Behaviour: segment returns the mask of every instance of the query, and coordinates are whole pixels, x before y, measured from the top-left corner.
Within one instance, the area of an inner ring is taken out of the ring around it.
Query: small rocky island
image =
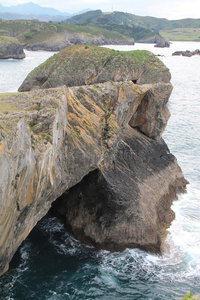
[[[182,51],[177,51],[172,54],[172,56],[183,56],[190,57],[196,55],[200,55],[200,50],[198,49],[194,50],[196,51],[188,51],[190,50]]]
[[[0,36],[0,59],[21,59],[25,58],[25,54],[22,46],[17,39],[10,37]]]
[[[38,221],[49,211],[63,219],[68,229],[81,241],[99,248],[115,251],[122,250],[128,247],[136,247],[148,251],[160,253],[162,249],[162,242],[166,234],[166,229],[170,224],[174,217],[171,205],[177,194],[185,191],[187,183],[175,158],[170,152],[162,136],[170,115],[167,105],[172,89],[170,81],[170,72],[160,60],[148,51],[121,52],[92,46],[75,46],[62,51],[48,60],[28,75],[20,89],[26,91],[0,99],[0,172],[4,175],[0,177],[0,275],[8,269],[9,263],[17,249]]]

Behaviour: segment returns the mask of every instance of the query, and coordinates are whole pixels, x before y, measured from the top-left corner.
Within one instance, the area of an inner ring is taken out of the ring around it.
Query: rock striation
[[[64,85],[71,86],[85,85],[109,81],[109,80],[118,81],[131,80],[135,83],[155,83],[160,81],[165,82],[169,82],[171,76],[169,71],[163,63],[150,52],[146,51],[117,51],[100,47],[96,47],[91,45],[77,45],[79,46],[70,47],[53,56],[30,73],[19,88],[19,91],[28,91],[34,89],[55,87]]]
[[[168,82],[144,83],[140,85],[129,80],[116,82],[110,81],[88,85],[69,87],[65,86],[47,89],[38,89],[5,98],[0,99],[0,172],[5,175],[0,177],[0,275],[8,269],[8,264],[18,247],[38,221],[51,209],[53,213],[63,218],[67,226],[77,239],[100,248],[111,250],[122,250],[128,247],[138,247],[147,251],[160,252],[163,238],[170,223],[175,216],[170,207],[178,192],[184,192],[187,183],[176,160],[161,137],[169,117],[167,102],[172,90],[172,85]]]
[[[21,59],[25,58],[25,53],[24,53],[22,45],[19,43],[17,39],[9,37],[0,36],[0,59],[11,59],[9,58],[16,59]]]

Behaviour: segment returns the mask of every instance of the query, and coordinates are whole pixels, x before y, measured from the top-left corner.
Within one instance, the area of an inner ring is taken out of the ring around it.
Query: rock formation
[[[95,46],[87,45],[70,47],[53,56],[30,73],[19,88],[19,91],[27,91],[38,88],[47,88],[60,86],[64,85],[71,86],[90,84],[101,82],[105,82],[111,80],[116,81],[131,80],[135,83],[155,83],[160,81],[165,82],[169,82],[170,78],[169,70],[165,67],[163,63],[150,52],[146,51],[136,51],[122,52]]]
[[[198,50],[192,51],[187,50],[185,51],[177,51],[172,54],[172,56],[183,56],[190,57],[194,55],[200,55],[200,50],[196,49]]]
[[[5,175],[0,177],[0,275],[8,269],[8,264],[18,247],[38,221],[51,209],[56,214],[63,217],[67,227],[73,232],[74,236],[85,242],[100,248],[111,250],[122,250],[126,247],[138,247],[147,251],[160,252],[162,240],[166,230],[174,216],[170,206],[177,193],[185,191],[186,182],[174,156],[170,152],[161,136],[169,117],[169,112],[166,104],[173,88],[169,82],[162,82],[138,85],[130,81],[116,82],[110,81],[91,85],[68,87],[64,86],[50,89],[39,89],[6,98],[0,99],[0,172]],[[162,72],[159,68],[156,74],[160,77]],[[169,71],[163,67],[163,75]]]
[[[168,47],[169,49],[170,45],[170,42],[164,40],[164,41],[157,42],[155,46],[153,47],[163,48]]]
[[[137,40],[136,42],[141,43],[151,43],[155,44],[155,47],[162,47],[162,48],[166,47],[170,47],[170,43],[163,38],[157,34],[155,35],[154,35],[150,37],[146,38],[148,39]]]
[[[0,36],[0,59],[7,59],[11,58],[16,59],[21,59],[25,58],[25,53],[24,53],[22,45],[19,43],[17,39],[9,37]]]

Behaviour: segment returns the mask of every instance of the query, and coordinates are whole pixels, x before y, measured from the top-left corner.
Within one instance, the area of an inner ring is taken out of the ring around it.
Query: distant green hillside
[[[22,43],[36,43],[41,42],[47,40],[54,39],[63,33],[82,33],[86,36],[97,36],[101,35],[108,39],[119,39],[123,40],[127,38],[118,32],[105,30],[106,29],[87,26],[80,26],[73,24],[60,23],[44,22],[25,20],[0,20],[0,35],[15,37]]]
[[[74,23],[82,25],[87,25],[92,23],[95,24],[104,25],[110,23],[122,25],[139,26],[158,32],[158,31],[163,29],[186,28],[195,28],[200,27],[200,19],[192,19],[190,18],[178,20],[168,20],[164,18],[157,18],[148,16],[144,17],[135,15],[130,13],[118,12],[118,11],[111,13],[103,13],[102,10],[90,11],[83,14],[77,15],[65,21],[69,23]]]
[[[139,16],[129,13],[119,12],[107,13],[103,13],[100,9],[95,11],[90,11],[86,13],[72,17],[65,22],[72,23],[80,25],[90,25],[116,31],[132,37],[136,40],[144,39],[153,35],[159,32],[165,39],[176,40],[181,40],[199,40],[198,35],[198,28],[200,28],[200,19],[191,19],[191,18],[179,20],[168,20],[164,18],[147,17]],[[177,28],[181,28],[184,30],[177,30]],[[186,30],[187,28],[191,28],[191,30]],[[193,34],[196,30],[196,34]],[[176,30],[172,32],[171,30]]]
[[[129,36],[137,40],[145,39],[160,34],[154,30],[150,30],[148,26],[144,26],[144,24],[139,21],[141,17],[131,14],[122,12],[104,13],[100,10],[95,11],[90,11],[80,15],[78,15],[66,20],[66,24],[67,23],[75,24],[85,26],[94,26],[99,28],[103,28],[109,30],[120,32],[121,34]]]
[[[174,28],[176,29],[168,30],[161,30],[160,33],[165,39],[172,41],[200,41],[200,28]]]

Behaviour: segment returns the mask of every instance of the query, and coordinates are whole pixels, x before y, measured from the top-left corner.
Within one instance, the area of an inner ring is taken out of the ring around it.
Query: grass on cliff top
[[[123,56],[121,57],[127,56],[131,58],[136,61],[140,61],[140,62],[148,60],[150,58],[152,58],[158,61],[160,61],[154,55],[154,54],[148,51],[144,50],[122,51],[115,50],[107,48],[90,45],[78,45],[74,46],[68,47],[61,51],[57,54],[55,54],[46,61],[36,68],[37,69],[41,67],[42,66],[48,66],[53,62],[55,62],[62,63],[63,61],[71,56],[80,56],[84,59],[85,58],[91,57],[91,59],[96,58],[106,57]]]
[[[20,93],[18,92],[10,92],[8,93],[0,93],[0,100],[2,98],[6,98],[10,96],[17,95]],[[0,103],[1,103],[1,102],[0,101]]]
[[[168,30],[162,30],[159,32],[166,40],[177,41],[200,41],[200,28],[174,28],[176,29]]]
[[[3,36],[0,35],[0,43],[1,41],[6,42],[10,42],[15,40],[15,39],[11,37]]]
[[[0,114],[5,113],[13,112],[17,110],[16,106],[15,106],[12,104],[8,103],[4,103],[4,102],[0,100]]]
[[[117,57],[121,63],[125,62],[127,58],[130,58],[134,63],[138,67],[144,64],[151,67],[151,64],[156,62],[156,67],[162,69],[164,65],[154,54],[148,51],[144,50],[124,51],[120,51],[107,48],[90,45],[77,45],[68,47],[61,51],[57,54],[55,54],[33,70],[28,76],[33,76],[39,71],[46,70],[49,74],[58,68],[61,69],[65,60],[71,60],[71,64],[69,63],[65,72],[70,72],[82,68],[89,67],[90,65],[94,67],[98,65],[98,62],[109,60],[113,58]],[[77,59],[77,65],[75,69],[76,57]],[[113,69],[115,69],[115,65],[113,63]]]

